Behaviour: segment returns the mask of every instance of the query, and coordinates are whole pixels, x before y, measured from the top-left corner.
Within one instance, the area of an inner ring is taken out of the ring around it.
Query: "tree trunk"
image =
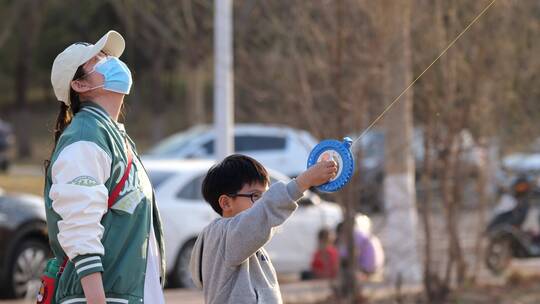
[[[403,283],[421,283],[421,268],[417,250],[417,218],[415,198],[415,177],[414,160],[412,148],[413,123],[412,110],[412,93],[410,89],[393,107],[387,114],[384,121],[385,125],[385,168],[384,191],[385,206],[388,220],[382,236],[385,240],[387,261],[386,268],[386,275],[390,282],[396,283],[399,277]],[[400,45],[404,52],[398,56],[390,56],[390,50],[386,50],[387,63],[385,67],[385,76],[386,100],[391,101],[399,95],[412,81],[410,19],[411,9],[409,1],[385,1],[381,3],[387,18],[385,38],[388,47],[394,44]],[[396,154],[390,151],[402,151],[402,153]]]
[[[460,210],[462,185],[461,181],[462,177],[459,173],[459,161],[462,148],[459,142],[460,138],[459,134],[452,133],[448,135],[445,147],[449,147],[444,156],[442,180],[442,192],[446,223],[446,228],[448,236],[448,258],[444,280],[445,286],[452,286],[452,279],[455,278],[456,285],[459,286],[463,283],[466,273],[467,267],[464,258],[459,236],[458,221],[459,216],[458,211]]]
[[[460,169],[461,164],[460,160],[463,152],[463,147],[461,143],[460,137],[458,137],[459,142],[455,158],[453,171],[454,175],[453,192],[452,209],[451,233],[450,237],[453,245],[453,249],[456,263],[456,286],[461,287],[465,280],[467,266],[465,261],[459,233],[458,223],[460,214],[459,213],[462,207],[463,189],[463,183],[466,178],[463,174]]]
[[[430,104],[425,104],[426,110],[425,116],[427,120],[425,125],[424,140],[424,149],[423,170],[421,176],[421,199],[423,202],[422,208],[420,208],[424,231],[424,236],[425,240],[424,247],[424,275],[423,279],[425,295],[430,303],[437,303],[443,300],[446,296],[448,292],[448,287],[443,285],[437,271],[433,267],[432,248],[433,250],[431,216],[432,211],[433,189],[432,177],[433,179],[433,164],[434,160],[431,153],[434,141],[434,126],[431,117],[432,110]]]
[[[191,106],[185,108],[190,111],[189,115],[189,121],[190,125],[204,124],[207,120],[206,114],[207,112],[205,105],[204,93],[206,76],[205,73],[205,68],[203,64],[200,64],[196,66],[189,68],[186,79],[187,83],[186,91],[187,99],[187,104]]]
[[[151,72],[149,82],[151,96],[149,96],[150,100],[154,103],[154,117],[151,124],[152,132],[151,131],[152,142],[157,142],[165,136],[165,125],[166,115],[169,105],[169,101],[165,100],[163,80],[164,66],[165,66],[164,57],[165,49],[162,42],[158,45],[154,45],[154,49],[156,54],[156,59],[152,61]]]
[[[26,4],[27,9],[23,12],[23,16],[19,19],[17,27],[20,33],[25,33],[19,36],[19,51],[16,60],[15,83],[14,87],[15,91],[15,100],[14,100],[16,112],[15,117],[15,131],[17,138],[17,151],[18,157],[23,159],[31,157],[32,153],[30,138],[27,128],[28,118],[28,91],[32,73],[32,54],[37,38],[39,35],[42,11],[44,5],[42,1],[36,0],[31,0]]]
[[[455,147],[453,144],[453,135],[449,134],[445,141],[444,147],[448,147],[444,152],[441,170],[442,170],[441,181],[442,185],[441,189],[446,223],[446,229],[448,237],[448,244],[447,246],[448,258],[445,271],[444,279],[444,283],[446,286],[450,286],[450,281],[452,274],[452,269],[455,261],[455,257],[453,247],[453,243],[451,238],[452,230],[452,219],[453,215],[452,210],[452,192],[454,180],[454,175],[452,171],[454,169],[453,162],[455,158]]]
[[[356,278],[357,262],[356,257],[357,257],[354,234],[355,218],[355,202],[351,187],[346,187],[341,196],[343,198],[341,201],[344,206],[345,211],[343,228],[346,233],[347,257],[347,265],[342,274],[342,283],[341,285],[343,293],[342,295],[343,303],[352,304],[357,303],[358,291],[358,286]],[[335,61],[336,63],[333,73],[333,80],[335,92],[337,99],[339,112],[345,115],[349,104],[344,93],[343,76],[344,39],[343,35],[344,27],[344,0],[338,0],[335,7],[336,19]],[[350,128],[344,118],[340,123],[340,129],[344,132]]]
[[[481,159],[477,171],[478,212],[477,234],[475,242],[475,257],[473,274],[471,280],[475,282],[482,266],[483,248],[482,243],[485,229],[486,221],[487,191],[488,165],[488,151],[487,142],[484,137],[479,140],[481,152]]]

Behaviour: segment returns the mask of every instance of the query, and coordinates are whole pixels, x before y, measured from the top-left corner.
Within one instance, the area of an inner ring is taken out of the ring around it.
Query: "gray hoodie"
[[[272,237],[274,228],[282,224],[297,209],[296,201],[303,196],[294,180],[286,184],[278,182],[271,186],[252,207],[230,218],[221,218],[217,219],[207,226],[199,235],[193,249],[190,264],[190,269],[195,285],[203,289],[206,304],[220,304],[231,303],[240,304],[263,303],[267,304],[282,303],[281,295],[275,271],[267,253],[263,247]]]

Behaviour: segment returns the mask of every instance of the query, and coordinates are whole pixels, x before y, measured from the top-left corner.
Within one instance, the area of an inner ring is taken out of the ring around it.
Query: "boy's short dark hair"
[[[247,184],[249,185],[259,183],[265,185],[269,185],[269,178],[267,170],[259,162],[252,158],[244,155],[235,154],[229,156],[219,163],[211,167],[208,171],[202,183],[202,194],[204,198],[218,214],[222,215],[223,211],[219,204],[219,197],[222,195],[231,195],[235,194]]]
[[[330,238],[330,230],[325,228],[323,228],[319,230],[318,235],[318,241],[328,241]]]

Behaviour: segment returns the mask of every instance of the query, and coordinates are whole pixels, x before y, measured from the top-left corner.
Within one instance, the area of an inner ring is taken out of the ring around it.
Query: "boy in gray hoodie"
[[[245,303],[263,303],[268,304],[283,303],[275,271],[267,253],[263,247],[271,238],[275,228],[283,223],[297,209],[296,201],[302,197],[304,191],[313,186],[324,184],[336,175],[338,165],[333,161],[322,161],[304,172],[287,184],[278,181],[268,189],[269,181],[268,173],[260,163],[249,157],[241,155],[232,155],[210,168],[203,182],[202,191],[204,198],[221,217],[210,224],[199,234],[191,256],[190,269],[195,285],[203,289],[206,304]]]

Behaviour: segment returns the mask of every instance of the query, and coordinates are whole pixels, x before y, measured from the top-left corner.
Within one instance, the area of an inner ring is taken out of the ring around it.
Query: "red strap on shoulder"
[[[58,275],[61,275],[63,272],[68,261],[69,260],[67,256],[66,255],[63,260],[58,272]]]
[[[108,203],[108,208],[110,209],[117,199],[129,176],[130,171],[132,166],[132,155],[131,150],[128,145],[127,152],[128,150],[128,163],[126,169],[122,178],[118,184],[115,187],[109,196]]]

